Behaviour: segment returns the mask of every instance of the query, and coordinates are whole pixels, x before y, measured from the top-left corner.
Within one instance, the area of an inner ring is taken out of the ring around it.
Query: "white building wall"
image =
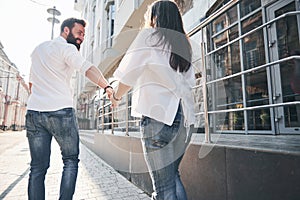
[[[136,0],[123,0],[116,3],[118,3],[116,6],[116,19],[115,34],[119,34],[126,24],[126,23],[136,8],[137,5]]]
[[[201,20],[205,18],[205,14],[208,10],[217,0],[189,0],[192,1],[192,8],[184,14],[183,18],[185,29],[188,33],[191,30],[201,22]]]

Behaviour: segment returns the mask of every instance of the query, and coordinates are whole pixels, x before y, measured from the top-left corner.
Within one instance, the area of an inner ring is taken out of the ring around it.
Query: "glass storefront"
[[[299,25],[300,14],[297,13],[298,1],[292,0],[282,0],[270,2],[258,0],[242,0],[229,3],[224,6],[221,2],[214,10],[210,10],[210,16],[191,35],[192,40],[195,35],[202,35],[201,45],[204,57],[204,69],[206,74],[205,81],[206,85],[209,128],[211,133],[223,132],[232,133],[259,134],[300,134],[300,62],[296,56],[300,56]]]

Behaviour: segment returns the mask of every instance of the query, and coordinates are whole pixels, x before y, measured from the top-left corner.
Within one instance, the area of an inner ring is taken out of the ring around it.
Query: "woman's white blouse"
[[[131,115],[135,117],[147,116],[164,123],[168,125],[172,125],[177,111],[180,99],[182,103],[186,127],[194,123],[195,119],[193,94],[192,91],[192,87],[195,86],[195,75],[192,65],[187,72],[180,73],[172,69],[169,64],[170,53],[167,47],[159,46],[154,46],[157,42],[157,36],[151,36],[155,29],[151,28],[152,29],[143,29],[138,35],[126,53],[114,74],[114,77],[124,84],[133,87],[132,106]]]

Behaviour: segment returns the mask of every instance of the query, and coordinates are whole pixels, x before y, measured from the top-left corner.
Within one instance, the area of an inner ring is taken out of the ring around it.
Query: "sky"
[[[30,57],[31,53],[38,44],[51,39],[52,24],[46,19],[53,16],[46,11],[56,5],[56,9],[60,11],[61,15],[56,17],[60,22],[59,24],[54,24],[54,38],[59,35],[61,23],[65,19],[71,17],[76,17],[80,18],[80,13],[74,10],[74,0],[0,0],[0,42],[2,43],[4,51],[12,63],[14,63],[19,70],[21,75],[23,75],[25,81],[28,81],[29,71],[31,62]]]

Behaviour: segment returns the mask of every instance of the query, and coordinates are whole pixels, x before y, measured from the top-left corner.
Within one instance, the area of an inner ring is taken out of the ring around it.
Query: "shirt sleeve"
[[[147,34],[145,31],[141,31],[137,36],[128,50],[124,56],[117,69],[114,73],[114,77],[121,82],[129,86],[133,86],[136,84],[138,77],[140,77],[148,63],[151,58],[151,48],[147,45],[146,44],[146,40]]]
[[[81,56],[80,52],[78,51],[74,45],[68,45],[66,49],[65,47],[64,54],[65,62],[71,67],[79,71],[83,74],[85,74],[85,73],[93,64],[85,59],[85,58]]]
[[[185,74],[186,81],[190,88],[194,87],[195,85],[196,87],[196,81],[194,67],[193,63],[190,67],[190,68]]]
[[[29,82],[32,83],[33,82],[32,77],[32,66],[33,58],[35,51],[35,49],[31,54],[30,56],[31,60],[31,65],[29,73]]]

